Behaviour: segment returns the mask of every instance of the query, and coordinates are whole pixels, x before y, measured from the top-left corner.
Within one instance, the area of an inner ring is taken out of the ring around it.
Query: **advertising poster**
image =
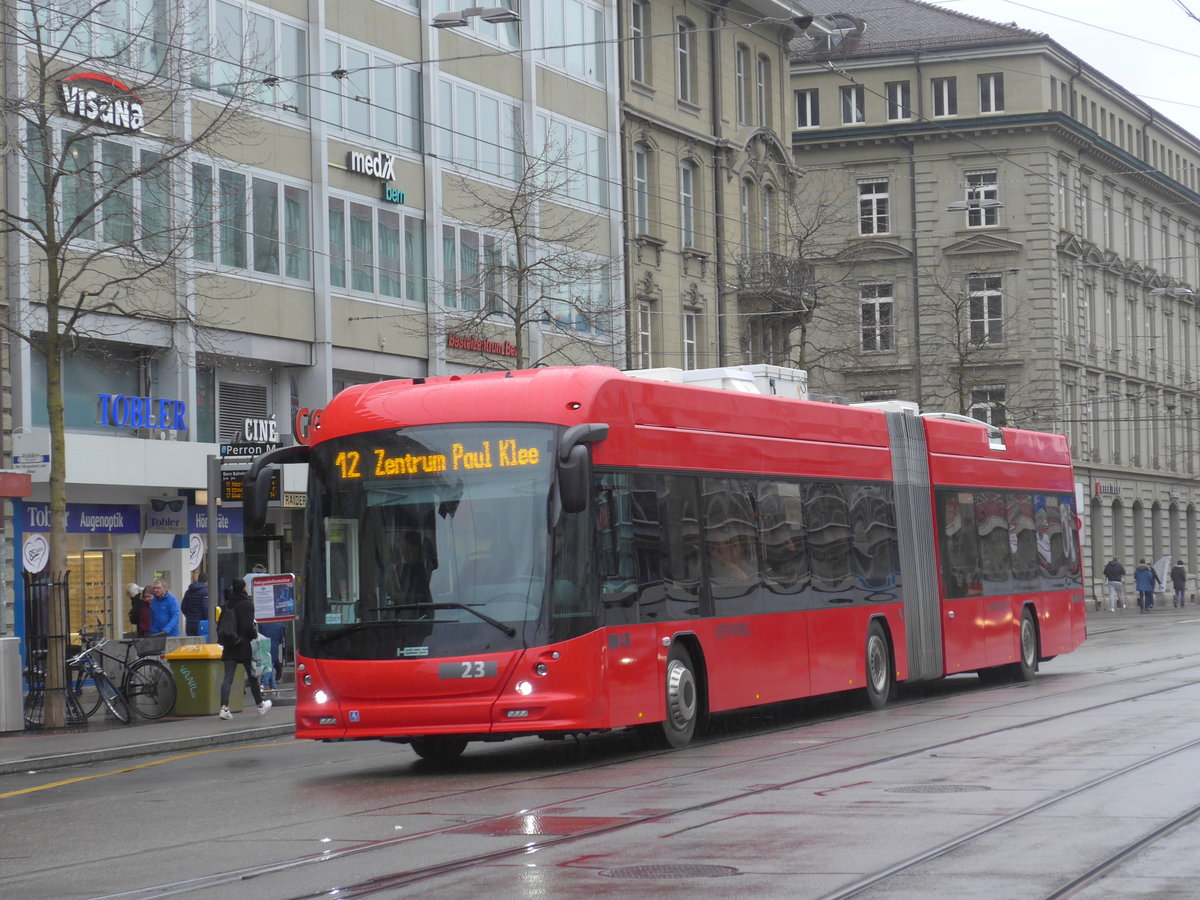
[[[255,617],[258,622],[281,621],[295,618],[295,575],[289,574],[246,574],[245,579],[249,592],[255,606]]]

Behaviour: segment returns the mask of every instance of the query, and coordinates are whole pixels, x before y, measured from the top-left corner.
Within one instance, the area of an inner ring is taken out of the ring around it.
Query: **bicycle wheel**
[[[101,672],[97,671],[94,676],[95,683],[101,697],[108,708],[119,721],[125,724],[129,724],[131,716],[129,707],[124,698],[108,677]]]
[[[87,667],[75,666],[68,669],[68,684],[71,692],[79,704],[81,713],[85,719],[91,717],[100,707],[102,699],[93,670]]]
[[[176,699],[176,686],[172,674],[166,666],[154,659],[140,659],[129,668],[124,684],[124,694],[133,711],[144,718],[157,719],[166,715],[173,709]]]

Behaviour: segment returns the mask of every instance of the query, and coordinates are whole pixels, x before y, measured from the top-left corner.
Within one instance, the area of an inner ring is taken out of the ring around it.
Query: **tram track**
[[[619,822],[524,842],[519,845],[377,876],[341,886],[335,895],[327,891],[295,894],[295,899],[314,897],[360,898],[383,894],[410,885],[543,851],[748,799],[772,791],[783,790],[827,778],[846,776],[874,767],[943,750],[959,745],[1159,696],[1200,681],[1196,678],[1156,687],[1103,702],[974,733],[946,741],[927,742],[899,753],[881,755],[845,766],[826,767],[790,781],[732,792],[706,801],[641,816],[626,816]],[[180,895],[250,881],[306,867],[371,854],[453,834],[467,827],[478,828],[513,818],[515,811],[453,823],[415,833],[169,883],[105,895],[95,900],[139,900]],[[521,810],[520,814],[535,816],[564,805],[579,804],[695,778],[701,778],[743,767],[831,749],[963,718],[960,712],[813,743],[781,751],[675,773],[664,777],[558,799],[544,806]],[[1046,799],[967,833],[830,895],[829,899],[855,896],[899,873],[909,871],[1063,799],[1083,793],[1168,756],[1200,746],[1200,740],[1182,744],[1078,786],[1068,794]],[[971,715],[989,715],[1028,703],[1059,698],[1095,688],[1091,685],[1022,696],[1022,687],[1011,700],[972,710]],[[1196,671],[1196,662],[1151,671],[1137,679],[1160,679]],[[488,789],[513,788],[560,774],[556,773],[500,782]],[[858,711],[811,719],[809,725],[826,724],[862,714]],[[900,702],[897,709],[937,702],[948,696],[942,692],[936,696]],[[794,720],[785,724],[757,730],[755,734],[771,734],[798,728]],[[746,739],[744,733],[706,739],[708,745]],[[1141,665],[1175,661],[1186,657],[1176,656],[1141,661]],[[425,804],[460,795],[458,791],[423,799]],[[1101,877],[1116,860],[1098,865],[1092,879]],[[604,761],[584,768],[605,768],[615,763]],[[991,689],[1009,694],[1013,688]],[[1189,821],[1183,816],[1177,828]]]

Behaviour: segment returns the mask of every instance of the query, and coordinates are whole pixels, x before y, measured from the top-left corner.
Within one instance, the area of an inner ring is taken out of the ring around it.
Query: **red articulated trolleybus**
[[[309,468],[305,566],[297,613],[297,737],[317,740],[378,739],[409,744],[422,758],[456,757],[468,743],[534,735],[547,739],[636,726],[665,746],[684,747],[709,713],[857,689],[875,708],[885,705],[897,684],[977,671],[984,680],[1031,679],[1040,662],[1076,649],[1086,636],[1073,468],[1064,436],[893,411],[820,403],[636,377],[607,367],[572,367],[390,381],[348,388],[330,401],[302,443],[258,457],[246,478],[248,524],[263,522],[271,464],[305,462]]]

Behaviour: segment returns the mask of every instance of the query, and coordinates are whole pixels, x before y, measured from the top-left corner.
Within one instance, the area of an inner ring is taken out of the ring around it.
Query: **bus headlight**
[[[317,704],[324,704],[328,702],[329,698],[328,694],[322,690],[317,690],[312,697]]]
[[[526,696],[531,695],[534,689],[532,683],[528,681],[521,681],[514,684],[514,689],[519,695]]]

